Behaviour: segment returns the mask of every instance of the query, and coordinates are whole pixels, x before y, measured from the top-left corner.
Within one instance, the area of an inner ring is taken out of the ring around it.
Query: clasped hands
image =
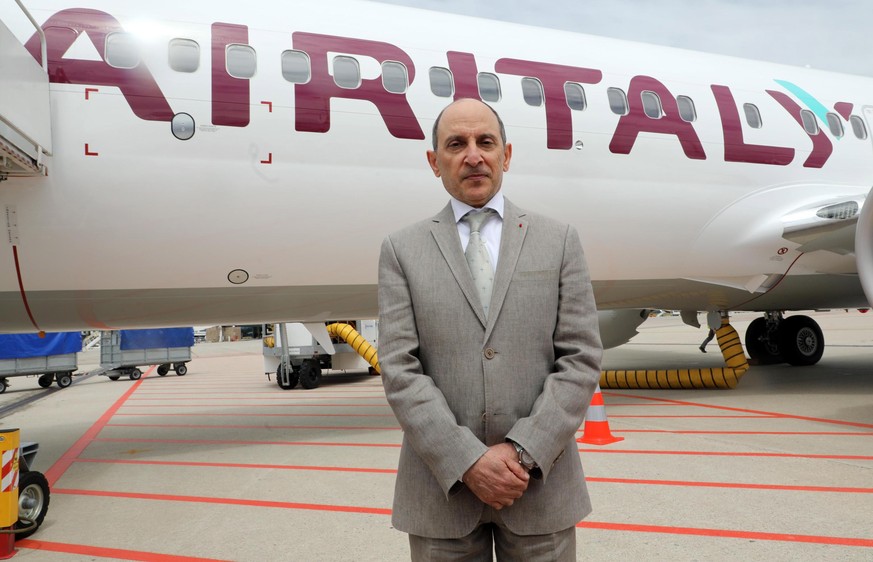
[[[470,490],[482,501],[493,508],[498,510],[511,505],[526,491],[530,478],[526,469],[519,463],[517,451],[512,443],[506,442],[489,447],[488,451],[473,464],[464,474],[463,481]]]

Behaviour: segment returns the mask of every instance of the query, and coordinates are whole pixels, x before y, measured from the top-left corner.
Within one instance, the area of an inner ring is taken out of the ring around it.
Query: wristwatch
[[[520,444],[513,442],[513,443],[518,454],[518,461],[528,472],[538,467],[537,463],[533,458]]]

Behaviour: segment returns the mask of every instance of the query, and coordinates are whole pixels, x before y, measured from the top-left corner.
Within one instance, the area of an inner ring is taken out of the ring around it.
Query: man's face
[[[444,112],[437,129],[437,151],[427,151],[428,161],[435,175],[442,179],[445,189],[455,198],[473,207],[482,207],[500,190],[503,173],[509,170],[512,148],[510,144],[503,146],[497,118],[487,106],[475,100],[461,100],[449,106]]]

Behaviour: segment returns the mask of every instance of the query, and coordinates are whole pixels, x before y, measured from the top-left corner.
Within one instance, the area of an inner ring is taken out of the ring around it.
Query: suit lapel
[[[486,332],[486,340],[490,335],[503,304],[514,272],[517,264],[529,224],[527,213],[519,209],[508,200],[504,198],[504,217],[501,238],[500,251],[495,278]]]
[[[434,217],[431,229],[434,238],[447,264],[471,307],[474,311],[482,324],[486,325],[484,311],[477,292],[465,257],[461,249],[461,244],[451,204],[448,204],[439,214]]]

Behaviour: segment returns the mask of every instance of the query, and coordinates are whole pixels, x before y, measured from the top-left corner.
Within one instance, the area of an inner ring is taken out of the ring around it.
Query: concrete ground
[[[264,376],[259,340],[194,346],[188,375],[159,377],[152,369],[139,381],[77,376],[69,389],[40,389],[35,378],[16,378],[0,400],[0,407],[32,396],[40,399],[4,415],[2,426],[21,428],[22,440],[41,443],[35,468],[45,473],[52,485],[52,499],[44,525],[29,539],[18,542],[16,559],[24,561],[144,560],[331,561],[383,561],[408,559],[406,536],[390,528],[390,508],[401,433],[385,400],[378,378],[360,374],[329,374],[319,389],[284,391]],[[842,312],[816,313],[830,346],[816,367],[754,366],[734,390],[674,391],[603,391],[612,435],[624,440],[605,446],[579,444],[595,512],[577,528],[579,560],[861,560],[873,561],[873,313]],[[659,368],[721,366],[721,359],[714,341],[705,355],[696,349],[706,332],[684,326],[676,316],[649,319],[630,344],[606,352],[604,368]],[[81,353],[79,373],[96,368],[98,353]],[[739,315],[732,322],[742,336],[753,315]]]

